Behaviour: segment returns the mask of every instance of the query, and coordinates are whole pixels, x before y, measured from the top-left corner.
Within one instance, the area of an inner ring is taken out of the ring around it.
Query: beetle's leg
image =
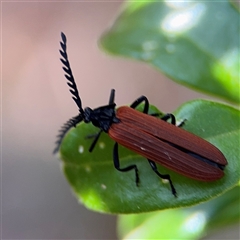
[[[159,172],[155,163],[155,162],[149,159],[148,160],[150,165],[154,172],[161,178],[169,181],[171,188],[172,194],[176,197],[177,197],[177,193],[174,187],[171,179],[169,174],[163,174],[159,173]]]
[[[158,117],[162,114],[158,113],[151,113],[153,114],[148,114],[148,115],[156,117]]]
[[[171,124],[176,125],[176,120],[174,115],[170,113],[168,113],[162,117],[161,118],[162,120],[167,121],[169,119],[171,119]]]
[[[148,113],[149,107],[149,103],[148,99],[144,96],[142,96],[140,97],[133,102],[130,106],[130,107],[134,109],[138,106],[143,102],[145,102],[144,107],[143,113],[149,114]]]
[[[143,102],[145,102],[143,113],[148,114],[149,109],[149,102],[147,98],[148,97],[142,96],[140,97],[131,104],[130,107],[134,109],[138,106]],[[149,114],[149,115],[157,117],[161,116],[160,115],[160,113],[151,113],[153,114]]]
[[[142,96],[140,97],[133,102],[130,106],[130,107],[134,109],[138,106],[143,102],[145,102],[143,113],[144,113],[148,114],[149,107],[149,103],[148,99],[144,96]],[[168,113],[162,117],[160,118],[165,121],[166,121],[171,118],[171,124],[176,125],[176,119],[174,115],[170,113]],[[182,127],[184,124],[186,120],[185,118],[181,123],[176,126],[178,127]],[[161,114],[157,113],[152,113],[154,114],[150,114],[149,115],[158,117]]]
[[[95,135],[89,135],[88,138],[95,137],[89,149],[89,152],[92,152],[100,136],[102,132],[102,130],[101,130]]]
[[[168,113],[162,117],[161,118],[162,120],[167,121],[169,119],[171,119],[171,124],[176,125],[178,127],[182,127],[184,124],[186,120],[187,119],[185,119],[177,125],[176,124],[176,119],[174,115],[169,113]]]
[[[138,187],[139,183],[139,180],[138,169],[136,165],[135,164],[127,166],[128,167],[120,168],[120,164],[118,150],[118,143],[115,143],[113,151],[113,155],[114,167],[119,171],[123,172],[127,172],[131,170],[135,170],[135,178],[136,184]]]
[[[181,121],[177,126],[178,127],[182,127],[184,125],[187,120],[185,119]]]

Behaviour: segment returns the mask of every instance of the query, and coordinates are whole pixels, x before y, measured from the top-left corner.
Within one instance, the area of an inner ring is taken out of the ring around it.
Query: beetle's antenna
[[[68,131],[70,128],[75,127],[76,127],[77,124],[83,120],[83,118],[81,114],[78,115],[70,119],[63,125],[59,131],[59,134],[57,136],[57,141],[55,142],[56,146],[53,152],[54,154],[58,152],[63,139],[65,135]]]
[[[62,42],[60,42],[61,48],[59,51],[62,57],[60,59],[64,66],[62,67],[65,73],[66,73],[65,76],[68,81],[67,83],[70,88],[70,90],[69,90],[72,94],[73,95],[72,99],[74,100],[78,107],[80,112],[84,119],[84,111],[82,107],[81,99],[80,99],[77,87],[73,76],[69,61],[68,62],[68,57],[66,49],[67,49],[66,43],[67,41],[66,37],[64,33],[61,33]]]
[[[115,92],[115,90],[113,89],[111,89],[109,101],[109,105],[114,104]]]

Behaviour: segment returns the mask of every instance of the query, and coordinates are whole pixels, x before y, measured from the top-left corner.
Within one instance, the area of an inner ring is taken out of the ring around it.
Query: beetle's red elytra
[[[220,150],[210,143],[195,135],[165,121],[161,120],[149,115],[144,114],[129,107],[123,106],[116,110],[116,115],[118,119],[120,119],[121,124],[112,124],[108,132],[109,136],[114,140],[120,144],[143,156],[172,170],[190,178],[202,181],[213,181],[223,177],[224,173],[219,165],[224,166],[228,163]],[[191,155],[191,153],[200,157],[196,161],[196,156]],[[202,157],[204,161],[200,159]]]
[[[58,138],[54,152],[57,152],[65,135],[70,128],[74,127],[83,120],[86,123],[91,123],[101,130],[96,135],[89,149],[90,153],[93,150],[102,132],[106,132],[115,142],[113,152],[113,162],[116,169],[122,172],[135,171],[135,180],[137,187],[139,184],[139,177],[137,164],[133,164],[125,167],[121,167],[119,158],[118,145],[119,144],[145,157],[153,170],[160,178],[168,180],[171,188],[172,194],[177,197],[176,190],[169,174],[161,174],[158,170],[156,163],[157,163],[178,173],[185,176],[196,180],[208,182],[218,180],[224,176],[224,168],[227,164],[227,160],[219,149],[205,140],[177,126],[174,115],[168,114],[160,118],[148,114],[149,106],[148,100],[145,96],[141,96],[128,107],[126,106],[120,107],[116,110],[116,105],[114,101],[115,95],[115,90],[111,90],[109,101],[107,105],[92,109],[88,107],[83,110],[81,99],[69,64],[66,48],[66,36],[62,33],[62,38],[60,54],[62,55],[61,61],[64,65],[63,69],[68,82],[73,99],[78,107],[79,113],[77,116],[72,118],[65,123],[59,132]],[[135,110],[138,105],[144,103],[144,108],[143,113]],[[169,119],[171,123],[167,122]]]

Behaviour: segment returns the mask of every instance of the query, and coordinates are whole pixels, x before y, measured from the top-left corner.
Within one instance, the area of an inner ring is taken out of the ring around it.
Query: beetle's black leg
[[[182,127],[184,124],[186,120],[187,119],[185,119],[177,125],[176,124],[176,119],[174,115],[169,113],[168,113],[162,117],[161,118],[162,120],[167,121],[169,119],[171,119],[171,124],[176,125],[178,127]]]
[[[154,172],[161,178],[169,181],[171,188],[172,194],[176,197],[177,197],[177,193],[174,187],[169,174],[163,174],[159,173],[159,172],[155,163],[156,162],[151,161],[153,160],[148,159],[150,165]]]
[[[148,114],[148,115],[156,117],[158,117],[162,114],[158,113],[151,113],[153,114]]]
[[[127,166],[128,167],[120,168],[120,164],[118,150],[118,143],[115,143],[113,151],[113,155],[114,167],[119,171],[123,172],[127,172],[131,170],[135,170],[135,178],[136,184],[138,187],[139,183],[139,180],[138,169],[136,165],[135,164]]]
[[[176,126],[178,127],[182,127],[185,123],[187,120],[185,119],[182,121],[177,125]]]
[[[95,136],[94,140],[91,145],[89,149],[89,152],[92,152],[100,136],[102,132],[102,130],[100,130]],[[94,137],[94,135],[90,135],[92,136],[89,136],[89,138]]]
[[[149,107],[149,103],[148,99],[144,96],[142,96],[140,97],[131,104],[130,107],[134,109],[143,102],[145,102],[143,113],[148,114]],[[161,114],[158,113],[151,113],[153,114],[149,114],[149,115],[157,117]]]
[[[170,113],[168,113],[162,117],[161,118],[162,120],[167,121],[169,119],[171,119],[171,124],[176,125],[176,119],[174,115]]]
[[[149,107],[149,103],[148,99],[144,96],[142,96],[140,97],[133,102],[130,106],[130,107],[134,109],[143,102],[145,102],[143,113],[149,114],[148,113]]]

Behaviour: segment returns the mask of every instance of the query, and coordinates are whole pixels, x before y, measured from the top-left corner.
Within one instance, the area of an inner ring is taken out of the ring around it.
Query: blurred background
[[[1,3],[2,25],[2,110],[2,162],[1,166],[2,220],[2,239],[116,239],[116,217],[97,213],[88,210],[77,202],[61,171],[61,163],[52,153],[57,133],[61,125],[71,117],[76,115],[77,109],[69,93],[59,59],[59,51],[60,32],[63,31],[67,37],[68,55],[84,106],[89,106],[94,108],[107,103],[111,87],[116,89],[116,105],[128,104],[144,93],[151,102],[164,112],[170,112],[186,101],[204,96],[171,82],[158,71],[142,63],[106,55],[98,46],[98,40],[101,35],[109,26],[118,13],[122,5],[122,1],[66,2],[11,2],[5,1]]]

